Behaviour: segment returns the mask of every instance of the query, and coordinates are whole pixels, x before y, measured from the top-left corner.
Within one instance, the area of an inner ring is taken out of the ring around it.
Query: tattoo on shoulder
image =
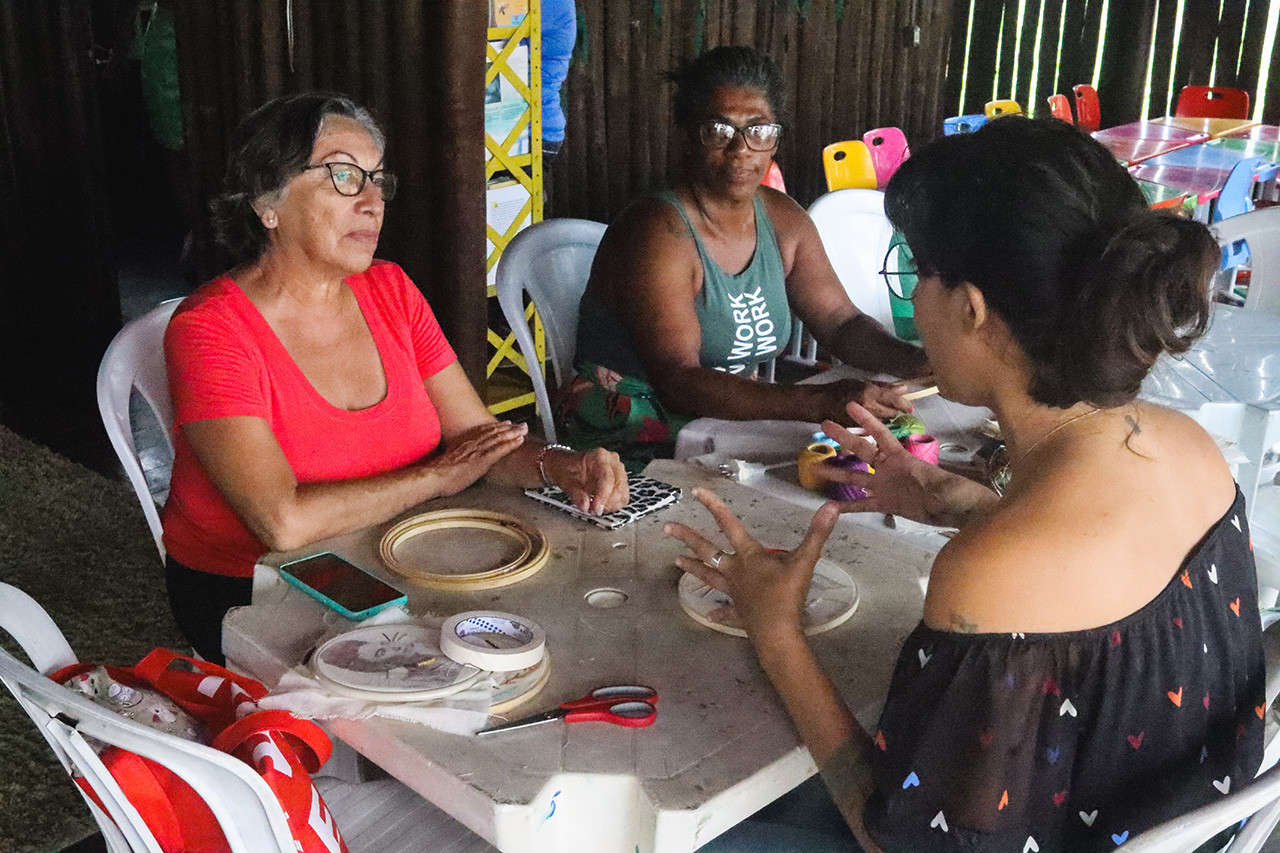
[[[964,633],[969,634],[977,632],[977,623],[969,621],[961,614],[953,613],[950,618],[950,623],[952,630],[958,633]]]

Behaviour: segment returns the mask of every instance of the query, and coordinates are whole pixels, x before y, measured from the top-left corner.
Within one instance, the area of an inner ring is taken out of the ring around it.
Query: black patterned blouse
[[[918,626],[906,640],[895,670],[872,750],[877,787],[865,813],[867,830],[888,851],[967,851],[1045,853],[1112,850],[1133,835],[1240,788],[1253,778],[1261,760],[1265,677],[1254,565],[1243,496],[1238,491],[1233,505],[1192,552],[1164,590],[1142,609],[1110,625],[1080,632],[964,635]]]

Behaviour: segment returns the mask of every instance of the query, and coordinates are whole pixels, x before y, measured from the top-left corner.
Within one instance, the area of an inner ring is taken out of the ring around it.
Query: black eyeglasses
[[[339,194],[351,197],[357,196],[365,189],[366,181],[370,181],[379,192],[383,200],[391,200],[395,195],[397,180],[395,175],[382,169],[366,170],[357,165],[343,162],[329,162],[306,166],[303,171],[327,167],[334,188]]]
[[[919,271],[909,246],[901,240],[893,240],[890,245],[879,273],[884,279],[891,293],[898,298],[909,301],[913,300]]]
[[[736,136],[741,134],[748,149],[756,151],[768,151],[776,148],[782,128],[780,124],[773,123],[752,125],[740,127],[721,121],[711,120],[698,125],[699,138],[704,147],[713,150],[724,150],[732,144]]]

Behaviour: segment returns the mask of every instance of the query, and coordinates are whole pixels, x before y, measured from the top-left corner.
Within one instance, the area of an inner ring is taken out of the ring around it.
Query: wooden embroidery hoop
[[[380,542],[380,555],[387,568],[425,587],[458,591],[472,591],[492,589],[515,583],[532,575],[547,564],[550,554],[549,544],[541,531],[512,516],[486,510],[470,509],[452,509],[427,512],[404,520],[387,531]],[[434,533],[459,530],[468,531],[482,531],[514,542],[516,556],[490,568],[466,573],[442,573],[405,561],[396,551],[416,537]]]

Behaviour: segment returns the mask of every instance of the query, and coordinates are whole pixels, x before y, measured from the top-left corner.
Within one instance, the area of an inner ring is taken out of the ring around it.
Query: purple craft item
[[[826,494],[828,498],[838,501],[853,501],[860,500],[866,497],[866,492],[863,488],[840,482],[828,482],[826,486]],[[869,471],[869,465],[852,454],[845,453],[824,461],[824,465],[865,472]]]

